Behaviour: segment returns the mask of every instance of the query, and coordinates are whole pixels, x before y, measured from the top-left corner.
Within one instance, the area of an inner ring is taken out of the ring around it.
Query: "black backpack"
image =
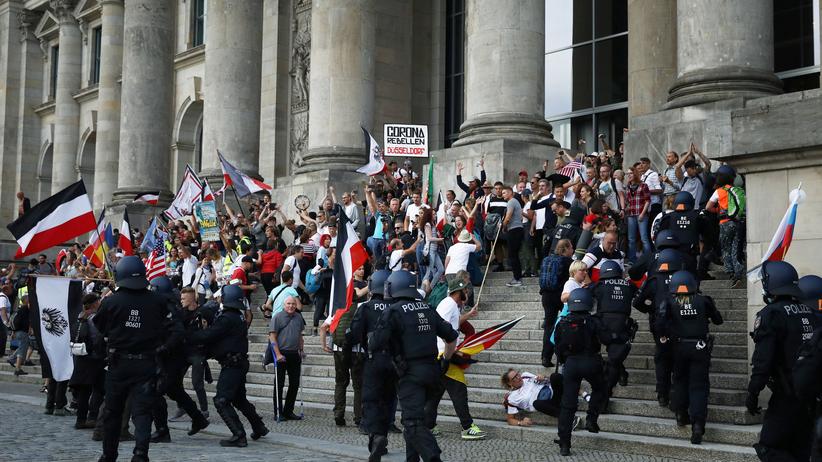
[[[569,356],[585,353],[590,343],[590,337],[589,330],[586,326],[588,320],[584,317],[578,317],[570,315],[562,318],[557,325],[555,338],[557,342],[557,354],[560,362],[564,363]]]
[[[496,213],[491,213],[486,216],[483,231],[484,236],[486,240],[493,242],[497,236],[498,228],[501,224],[502,220],[502,216]]]
[[[822,328],[817,328],[814,332],[812,337],[801,345],[797,353],[797,357],[792,370],[792,378],[795,395],[806,402],[815,402],[817,397],[822,393],[822,382],[820,382],[819,377],[822,372]]]

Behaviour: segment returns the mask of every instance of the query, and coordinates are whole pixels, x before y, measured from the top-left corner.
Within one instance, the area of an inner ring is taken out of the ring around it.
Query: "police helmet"
[[[676,295],[686,295],[695,294],[698,290],[698,282],[694,276],[688,271],[684,270],[680,270],[672,275],[669,285],[669,293]]]
[[[572,291],[568,300],[569,311],[574,312],[589,312],[593,307],[593,297],[590,290],[585,288],[577,288]]]
[[[668,248],[670,249],[665,249],[660,252],[657,263],[657,272],[664,273],[673,273],[682,269],[683,265],[682,259],[678,250]]]
[[[233,308],[241,310],[245,310],[245,304],[244,302],[245,296],[242,289],[237,285],[227,285],[222,288],[221,301],[224,308]]]
[[[791,264],[784,261],[766,261],[762,266],[761,272],[762,276],[762,285],[765,295],[772,296],[784,295],[793,297],[801,300],[804,296],[798,285],[798,273]]]
[[[673,231],[668,229],[665,229],[658,232],[655,241],[655,247],[660,250],[668,248],[679,248],[680,243]]]
[[[603,263],[600,268],[599,275],[599,279],[617,279],[623,277],[623,269],[617,261],[612,260],[608,260]]]
[[[677,211],[688,211],[693,210],[695,202],[693,196],[689,192],[685,191],[680,191],[675,195],[674,202],[674,209]]]
[[[150,289],[160,294],[169,294],[173,293],[173,286],[170,279],[166,276],[161,276],[155,278],[150,281]]]
[[[811,308],[819,308],[822,304],[822,277],[815,275],[808,275],[801,277],[798,281],[798,285],[804,295],[803,297],[804,303],[808,304]]]
[[[371,275],[369,283],[369,290],[372,294],[376,294],[383,295],[384,291],[385,282],[392,272],[388,270],[378,270]]]
[[[135,256],[128,256],[119,260],[115,268],[115,282],[117,286],[130,289],[145,289],[149,284],[146,278],[146,270],[145,266],[139,257]]]
[[[407,271],[401,270],[392,272],[386,280],[384,288],[384,297],[394,299],[402,298],[417,299],[421,297],[417,289],[417,281],[416,276]]]

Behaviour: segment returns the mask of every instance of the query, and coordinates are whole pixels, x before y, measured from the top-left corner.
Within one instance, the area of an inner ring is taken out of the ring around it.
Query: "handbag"
[[[76,334],[74,342],[70,342],[70,346],[71,354],[75,356],[84,356],[88,355],[86,344],[85,342],[78,342],[80,333],[81,326],[78,326],[77,334]]]

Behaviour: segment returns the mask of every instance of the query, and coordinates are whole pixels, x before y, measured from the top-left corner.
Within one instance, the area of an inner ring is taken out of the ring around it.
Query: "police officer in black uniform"
[[[674,399],[673,406],[678,426],[692,425],[691,444],[701,444],[707,416],[709,389],[709,370],[713,339],[709,334],[709,321],[717,325],[723,324],[723,318],[710,297],[698,293],[698,282],[690,272],[682,270],[673,274],[669,284],[670,296],[658,306],[655,331],[671,342],[674,356]]]
[[[116,461],[118,454],[118,442],[121,426],[121,418],[127,397],[131,396],[132,419],[135,426],[135,445],[132,462],[147,461],[151,429],[152,409],[159,397],[157,390],[158,366],[157,355],[174,348],[182,338],[182,327],[178,319],[172,316],[174,308],[167,298],[149,291],[145,266],[137,256],[127,256],[118,262],[115,271],[116,293],[104,299],[98,312],[93,321],[107,344],[108,372],[106,382],[103,453],[99,461]]]
[[[346,334],[349,343],[367,346],[367,355],[364,363],[362,396],[363,410],[363,426],[370,436],[368,446],[370,453],[369,462],[380,462],[382,455],[387,454],[388,433],[394,418],[392,410],[396,410],[397,390],[397,375],[392,363],[389,349],[385,347],[378,350],[371,348],[369,342],[376,328],[380,317],[388,306],[390,302],[384,298],[384,285],[392,271],[380,270],[371,275],[369,282],[370,299],[359,306]]]
[[[383,313],[369,343],[369,351],[378,351],[389,349],[399,379],[398,388],[399,401],[402,408],[402,420],[406,445],[406,461],[440,461],[441,451],[430,430],[426,427],[424,409],[427,401],[433,400],[439,388],[440,378],[455,350],[458,333],[427,304],[421,300],[416,283],[416,276],[406,271],[395,271],[386,279],[384,295],[392,299],[392,303]],[[438,362],[437,336],[446,342],[443,365]]]
[[[791,264],[781,261],[766,261],[761,267],[762,285],[766,306],[757,314],[751,335],[755,344],[746,406],[751,415],[760,413],[758,402],[759,395],[766,385],[771,389],[772,395],[765,413],[759,442],[753,446],[762,461],[790,460],[809,460],[813,423],[812,416],[807,405],[794,395],[791,373],[800,345],[811,338],[816,327],[820,325],[814,310],[800,301],[804,296],[798,286],[798,274]]]
[[[598,417],[607,399],[607,388],[604,375],[602,358],[600,353],[601,345],[610,343],[611,339],[610,333],[599,318],[592,316],[590,312],[593,307],[594,299],[591,290],[584,288],[579,288],[572,291],[568,300],[569,315],[561,319],[555,331],[556,349],[560,363],[564,363],[561,407],[558,425],[558,441],[561,456],[570,456],[571,436],[574,415],[577,409],[580,384],[584,378],[591,386],[592,392],[587,412],[586,429],[590,432],[599,433]]]
[[[685,258],[683,262],[686,270],[696,274],[699,251],[700,238],[704,236],[706,226],[705,221],[697,210],[694,210],[694,198],[688,191],[679,191],[674,198],[674,211],[666,214],[660,219],[659,230],[671,230],[679,243],[679,249],[683,254]]]
[[[218,360],[221,368],[214,399],[214,406],[232,434],[231,438],[219,441],[221,446],[230,447],[247,447],[246,433],[235,408],[244,414],[252,426],[251,438],[255,441],[269,432],[255,408],[246,398],[246,376],[249,368],[247,327],[244,316],[245,307],[243,290],[237,285],[227,285],[222,288],[222,309],[210,327],[190,334],[187,340],[192,342],[206,345],[209,349],[209,356]]]
[[[608,360],[605,365],[605,371],[608,395],[609,399],[616,384],[622,381],[623,386],[627,385],[627,373],[623,364],[631,349],[631,341],[637,329],[637,323],[630,317],[632,300],[636,291],[635,286],[628,282],[623,275],[623,271],[618,262],[614,261],[606,261],[601,265],[599,280],[592,288],[593,295],[597,306],[596,315],[611,333],[612,341],[607,347]],[[608,407],[604,404],[603,410]]]
[[[822,318],[822,277],[815,275],[807,275],[800,278],[798,282],[798,285],[803,294],[803,298],[802,300],[811,310],[815,311],[818,317]]]
[[[659,254],[665,249],[679,249],[679,241],[671,230],[666,229],[659,231],[654,242],[655,251],[644,253],[628,270],[629,278],[635,281],[641,281],[646,274],[649,277],[654,274],[658,265]]]
[[[582,223],[585,215],[585,211],[577,207],[572,207],[568,215],[563,222],[555,227],[548,236],[550,241],[550,254],[555,254],[558,242],[564,239],[569,239],[575,249],[582,234]]]
[[[190,418],[192,423],[188,433],[190,437],[209,425],[209,421],[202,414],[185,390],[183,384],[184,375],[188,365],[185,358],[183,344],[159,356],[162,366],[160,396],[153,410],[153,417],[156,430],[151,436],[151,443],[167,442],[171,441],[168,425],[168,413],[166,400],[162,395],[163,393],[176,402],[178,406],[186,412]],[[151,290],[160,295],[167,298],[169,305],[174,307],[172,315],[182,320],[182,313],[171,281],[166,275],[152,279],[150,283]]]
[[[683,269],[680,251],[673,249],[665,249],[659,255],[656,272],[645,281],[633,301],[633,307],[639,311],[649,315],[649,327],[655,343],[654,357],[656,381],[656,389],[659,405],[666,408],[670,403],[671,376],[673,365],[673,352],[670,342],[656,331],[656,307],[668,297],[668,286],[671,276],[677,271]]]

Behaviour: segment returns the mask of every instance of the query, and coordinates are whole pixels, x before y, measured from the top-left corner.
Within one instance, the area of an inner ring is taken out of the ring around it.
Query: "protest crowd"
[[[247,344],[221,358],[215,353],[233,333],[224,312],[238,310],[247,327],[256,316],[268,320],[270,345],[265,361],[276,374],[276,420],[304,419],[295,409],[306,336],[320,336],[324,351],[333,355],[336,380],[333,420],[344,427],[348,382],[354,386],[354,423],[368,438],[373,461],[385,454],[388,434],[400,430],[394,416],[398,403],[415,396],[407,378],[419,372],[425,393],[415,408],[403,404],[403,427],[411,460],[439,460],[437,406],[446,390],[455,407],[466,441],[488,436],[471,418],[468,387],[459,374],[475,360],[458,347],[457,333],[467,338],[475,332],[470,323],[481,308],[476,299],[489,272],[511,272],[509,287],[522,287],[540,294],[544,312],[541,371],[507,370],[502,374],[500,396],[508,425],[531,426],[530,413],[538,412],[557,417],[560,453],[570,455],[572,430],[599,432],[598,415],[606,411],[614,388],[630,382],[624,366],[639,318],[647,315],[654,340],[658,402],[675,412],[678,425],[692,425],[691,443],[700,444],[707,424],[708,368],[712,343],[708,324],[722,324],[722,308],[699,292],[699,282],[714,278],[718,267],[728,274],[727,288],[745,286],[745,199],[743,178],[729,166],[715,163],[693,143],[681,153],[667,152],[664,165],[654,165],[647,157],[627,166],[622,145],[612,150],[601,137],[601,152],[560,152],[508,184],[486,172],[482,160],[476,177],[458,163],[455,173],[458,190],[434,192],[409,162],[390,162],[382,173],[371,176],[364,191],[338,191],[332,186],[320,204],[298,204],[298,212],[287,215],[265,190],[235,201],[216,199],[219,239],[205,240],[194,215],[130,225],[128,237],[154,291],[172,300],[179,315],[184,346],[176,353],[180,367],[168,376],[166,394],[180,406],[173,414],[151,412],[155,429],[150,442],[169,441],[168,420],[190,414],[194,433],[208,425],[210,404],[204,384],[214,381],[207,358],[219,357],[222,368],[214,406],[234,435],[220,444],[239,446],[249,444],[234,408],[247,416],[255,440],[269,431],[240,390],[224,401],[221,386],[236,351],[242,384],[248,371]],[[93,429],[93,439],[105,439],[107,354],[96,346],[103,341],[105,300],[121,292],[114,269],[133,257],[120,244],[123,230],[113,229],[102,239],[105,264],[101,264],[95,240],[69,246],[54,263],[42,255],[21,268],[13,264],[3,270],[0,303],[3,355],[10,338],[9,363],[23,376],[39,343],[29,310],[28,276],[56,274],[82,280],[82,311],[71,330],[72,348],[82,343],[88,354],[76,355],[71,379],[57,382],[44,370],[43,392],[47,394],[46,414],[76,416],[75,429]],[[391,300],[427,304],[439,343],[428,359],[442,374],[430,378],[417,370],[407,342],[398,340],[404,318],[387,316]],[[347,297],[333,281],[350,278],[350,309],[336,310],[332,300]],[[351,243],[356,241],[365,254],[363,263],[352,268]],[[196,397],[192,401],[180,384],[189,367]],[[750,393],[758,395],[754,382],[764,381],[756,352]],[[130,433],[126,406],[118,439],[141,438]],[[404,344],[407,365],[397,365],[397,343]],[[379,353],[388,353],[388,367],[379,373]],[[578,404],[587,402],[587,418],[575,417]],[[776,299],[785,294],[774,284],[769,295]],[[253,294],[265,293],[264,303],[252,303]],[[748,410],[758,412],[755,399]],[[247,334],[235,334],[247,343]]]

